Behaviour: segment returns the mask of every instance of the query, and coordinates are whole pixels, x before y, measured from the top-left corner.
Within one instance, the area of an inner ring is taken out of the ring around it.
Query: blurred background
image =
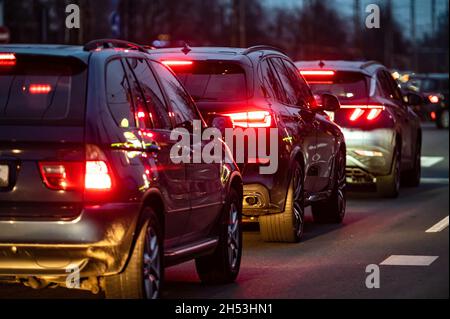
[[[267,44],[283,48],[294,60],[327,59],[372,59],[380,61],[391,68],[421,72],[449,72],[448,0],[336,0],[332,1],[324,0],[95,0],[0,0],[0,42],[29,43],[57,43],[82,44],[96,38],[120,38],[157,47],[180,46],[186,42],[192,46],[233,46],[246,47],[258,44]],[[366,7],[370,2],[381,6],[381,29],[366,29]],[[81,29],[65,29],[66,9],[67,4],[78,4],[81,11]]]

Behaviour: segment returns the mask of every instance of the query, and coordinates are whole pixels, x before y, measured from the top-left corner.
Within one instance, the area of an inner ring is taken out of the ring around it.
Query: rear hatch
[[[370,98],[370,77],[360,72],[348,71],[320,70],[301,70],[302,75],[304,76],[317,99],[322,94],[326,93],[335,95],[339,100],[341,104],[341,109],[336,112],[329,113],[330,117],[340,126],[344,128],[360,128],[367,129],[372,128],[381,122],[382,116],[388,115],[383,112],[384,106]]]
[[[84,62],[75,58],[54,56],[5,53],[0,53],[0,219],[18,220],[27,219],[71,219],[80,214],[83,197],[83,183],[85,154],[84,141],[84,123],[87,67]]]
[[[246,69],[248,67],[237,61],[229,60],[216,60],[212,59],[204,60],[189,60],[170,57],[170,59],[161,60],[174,71],[189,93],[193,98],[207,123],[211,124],[213,118],[219,114],[230,118],[229,126],[242,129],[250,128],[259,129],[267,129],[265,136],[269,136],[268,129],[275,126],[270,110],[267,105],[253,105],[254,101],[252,97],[253,91],[253,87],[252,78],[247,76]],[[263,159],[258,159],[256,155],[249,155],[247,151],[248,147],[245,146],[241,156],[236,156],[237,143],[235,138],[233,153],[235,158],[238,163],[241,170],[245,167],[243,163],[266,163],[267,161]],[[255,153],[257,154],[257,147],[256,138],[258,137],[257,132],[251,146],[255,145]],[[244,139],[245,145],[250,144],[249,140],[245,135]],[[269,150],[269,141],[267,137],[267,142],[266,149]]]

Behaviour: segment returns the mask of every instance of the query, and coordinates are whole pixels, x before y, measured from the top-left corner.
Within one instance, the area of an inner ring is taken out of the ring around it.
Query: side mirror
[[[315,97],[317,105],[317,110],[324,111],[336,111],[340,109],[340,103],[337,97],[336,96],[331,94],[326,93],[319,96],[315,95]]]
[[[413,93],[409,92],[406,96],[407,104],[411,106],[416,106],[421,105],[424,103],[423,99],[420,95]]]

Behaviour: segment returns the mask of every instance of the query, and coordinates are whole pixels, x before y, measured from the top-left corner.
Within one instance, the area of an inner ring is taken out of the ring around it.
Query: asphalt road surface
[[[166,270],[166,284],[163,297],[172,299],[207,298],[449,298],[449,228],[432,227],[449,215],[449,132],[435,129],[433,125],[424,125],[422,185],[416,189],[402,189],[400,197],[394,200],[382,199],[371,193],[352,193],[349,199],[346,219],[342,225],[317,225],[312,222],[309,212],[303,241],[299,244],[263,243],[257,229],[251,226],[244,234],[244,250],[241,271],[236,283],[224,286],[205,286],[200,283],[195,272],[194,263],[190,262]],[[102,298],[103,296],[60,288],[37,291],[16,285],[1,285],[0,298]],[[366,273],[367,265],[376,265],[379,269],[379,288],[366,288],[366,278],[372,273]]]

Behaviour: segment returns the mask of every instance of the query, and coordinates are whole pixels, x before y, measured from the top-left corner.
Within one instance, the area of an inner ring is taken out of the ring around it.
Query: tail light
[[[435,95],[429,95],[428,98],[430,102],[430,103],[435,104],[439,103],[440,99],[439,96]]]
[[[50,93],[52,89],[51,85],[45,84],[31,84],[28,89],[29,93],[34,94],[46,94]]]
[[[437,119],[437,115],[436,112],[432,111],[430,114],[432,120],[435,121]]]
[[[84,171],[82,162],[40,162],[39,165],[40,170],[43,180],[44,184],[50,189],[57,190],[69,190],[78,189],[82,187],[83,179],[82,171]]]
[[[39,163],[40,172],[44,183],[49,189],[56,190],[72,190],[76,189],[94,191],[106,191],[112,189],[112,180],[111,173],[103,153],[97,146],[89,145],[86,151],[86,161],[82,162],[50,162],[44,161]]]
[[[0,66],[15,66],[16,64],[16,59],[15,54],[11,53],[0,53]]]
[[[107,190],[111,189],[112,183],[111,176],[110,176],[107,164],[103,161],[86,161],[85,182],[85,190]]]
[[[362,118],[364,118],[369,121],[371,121],[375,120],[381,115],[385,108],[383,105],[365,105],[361,106],[349,105],[341,105],[342,110],[343,109],[350,109],[354,111],[350,112],[350,118],[349,116],[350,121],[354,122]]]
[[[266,128],[271,127],[272,123],[272,118],[270,113],[266,111],[249,111],[251,112],[230,113],[225,115],[230,117],[234,127],[255,128]]]

